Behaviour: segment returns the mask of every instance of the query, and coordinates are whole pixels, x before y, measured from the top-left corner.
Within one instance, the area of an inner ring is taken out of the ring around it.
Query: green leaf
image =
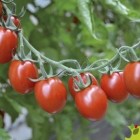
[[[130,20],[134,21],[135,22],[140,22],[140,18],[139,11],[133,9],[128,7],[120,2],[119,0],[107,0],[105,1],[107,5],[112,7],[113,9],[114,10],[118,13],[124,15],[126,17]]]
[[[118,12],[125,15],[128,15],[129,9],[118,0],[106,0],[106,3],[111,6]]]
[[[1,98],[0,96],[0,108],[4,110],[6,112],[11,116],[13,122],[16,118],[17,118],[21,111],[21,106],[14,100],[5,95],[4,94]]]
[[[133,130],[133,135],[134,135],[138,134],[139,130],[139,128],[137,128]]]
[[[121,127],[126,125],[127,122],[126,122],[125,118],[121,112],[119,112],[119,110],[116,105],[115,105],[112,103],[110,103],[109,106],[108,111],[106,115],[106,118],[109,123],[116,128],[121,128]]]
[[[0,114],[0,128],[4,127],[3,126],[3,118]]]
[[[49,122],[49,118],[47,114],[48,113],[46,113],[43,111],[37,108],[35,109],[30,106],[31,107],[28,107],[29,114],[27,116],[27,121],[28,125],[32,128],[33,132],[33,134],[32,132],[33,136],[32,139],[35,140],[44,140],[49,139],[49,138],[51,135],[51,126]]]
[[[0,140],[11,140],[11,138],[7,132],[3,129],[0,129]]]
[[[78,6],[80,13],[81,16],[84,23],[87,27],[92,36],[96,39],[97,39],[97,37],[95,33],[95,24],[93,14],[94,16],[91,0],[78,0]]]

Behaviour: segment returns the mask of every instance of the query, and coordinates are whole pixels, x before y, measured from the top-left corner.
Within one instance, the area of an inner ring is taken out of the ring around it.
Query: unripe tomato
[[[107,108],[107,98],[103,90],[98,86],[94,85],[90,85],[90,86],[82,90],[76,94],[75,99],[76,106],[78,110],[82,116],[89,120],[94,121],[102,119],[106,112]]]
[[[35,91],[35,96],[38,103],[40,107],[49,113],[54,114],[60,112],[64,107],[66,103],[67,96],[67,92],[65,87],[61,80],[60,79],[56,77],[51,77],[53,78],[49,78],[45,80],[42,80],[36,83],[34,91]]]
[[[3,63],[1,64],[9,62],[11,60],[14,53],[18,45],[18,39],[17,34],[13,31],[10,30],[3,27],[0,27],[0,63]]]
[[[74,88],[76,88],[74,84],[74,78],[77,80],[78,80],[78,77],[74,77],[70,77],[68,82],[68,86],[70,93],[74,99],[75,97],[75,96],[77,93]],[[91,73],[87,72],[85,73],[81,73],[80,75],[84,83],[86,84],[87,80],[87,76],[90,76],[92,80],[92,84],[94,85],[98,85],[98,83],[96,79]]]
[[[29,61],[25,61],[15,60],[11,62],[9,69],[9,79],[12,86],[14,90],[20,93],[21,94],[25,94],[32,91],[35,85],[35,82],[31,81],[30,78],[33,79],[37,79],[38,77],[38,71],[34,63],[33,63]]]
[[[119,103],[125,100],[128,96],[128,91],[127,91],[123,76],[123,72],[115,72],[110,75],[111,74],[103,74],[101,78],[101,88],[103,89],[107,96],[109,100],[110,100],[114,102]]]
[[[131,62],[133,63],[128,63],[125,68],[124,71],[124,79],[127,89],[131,95],[132,95],[136,97],[140,98],[140,62]]]

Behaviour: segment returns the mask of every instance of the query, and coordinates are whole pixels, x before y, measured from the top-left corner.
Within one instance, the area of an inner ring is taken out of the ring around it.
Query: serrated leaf
[[[87,27],[92,36],[96,39],[97,39],[95,32],[94,18],[93,15],[94,15],[92,7],[93,7],[91,1],[92,0],[78,0],[78,6],[82,19],[84,23]]]
[[[11,138],[7,132],[3,129],[0,129],[0,140],[11,140]]]

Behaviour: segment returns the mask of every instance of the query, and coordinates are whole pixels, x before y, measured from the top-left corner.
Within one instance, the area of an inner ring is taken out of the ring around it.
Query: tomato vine
[[[90,120],[99,120],[105,114],[107,106],[107,98],[116,102],[120,102],[124,100],[128,95],[127,88],[125,85],[123,76],[120,77],[120,67],[122,60],[128,63],[134,62],[139,64],[140,59],[136,53],[136,49],[140,47],[140,42],[130,47],[128,46],[123,46],[116,50],[116,54],[110,59],[101,59],[94,62],[88,66],[83,69],[80,64],[77,60],[73,59],[62,60],[60,61],[55,61],[49,58],[40,52],[31,45],[24,35],[20,22],[18,19],[19,16],[16,16],[15,4],[11,1],[8,2],[2,1],[2,11],[0,7],[0,14],[3,13],[1,19],[1,26],[0,31],[5,30],[3,29],[13,32],[17,36],[18,34],[19,39],[15,39],[15,44],[14,42],[13,47],[9,47],[11,43],[4,47],[9,48],[8,52],[11,54],[8,59],[8,53],[5,55],[7,56],[0,55],[0,60],[2,59],[4,61],[0,61],[0,63],[5,63],[11,61],[13,55],[13,60],[10,66],[9,71],[9,77],[12,87],[18,92],[22,94],[29,93],[35,86],[35,92],[36,98],[39,104],[42,108],[50,113],[56,113],[60,111],[64,107],[66,100],[66,91],[65,87],[60,79],[58,78],[59,74],[53,74],[52,69],[53,66],[61,69],[61,73],[66,74],[72,76],[72,80],[69,85],[72,90],[72,95],[74,98],[77,107],[82,116],[83,116]],[[86,72],[97,71],[100,73],[107,73],[107,80],[102,77],[103,85],[101,82],[101,88],[94,77],[90,74],[86,74]],[[119,76],[118,80],[115,81],[115,86],[110,86],[110,77],[113,72],[117,73]],[[123,94],[119,95],[124,97],[118,97],[118,95],[112,96],[114,90],[120,87],[116,85],[122,85],[122,91],[117,91]],[[36,68],[35,64],[39,65],[42,77],[38,78],[38,73],[36,72]],[[50,65],[50,75],[48,75],[44,67],[46,63]],[[7,4],[11,3],[13,7],[13,12],[9,9]],[[50,102],[52,109],[45,103],[50,101],[48,100],[53,100],[54,102]],[[73,67],[69,67],[64,64],[68,64],[66,63],[75,65]],[[25,47],[28,48],[29,52],[27,55],[25,52]],[[0,53],[1,55],[3,47],[0,43]],[[139,88],[135,94],[140,97]],[[13,48],[17,48],[16,55],[13,52]],[[137,84],[137,81],[131,77],[130,79]],[[22,9],[20,15],[22,15],[26,12]],[[100,107],[100,113],[94,108],[97,108]],[[7,37],[1,35],[1,37],[3,40]],[[19,42],[19,48],[16,47],[18,40]],[[104,86],[105,81],[108,81],[107,85]],[[58,88],[59,94],[54,90]],[[32,53],[36,57],[32,59]],[[96,104],[94,104],[94,98],[96,98]],[[24,84],[20,85],[19,86],[19,82]],[[140,74],[138,79],[140,82]],[[15,61],[16,58],[20,61]],[[124,72],[124,75],[129,75]],[[97,112],[94,115],[94,110]],[[28,63],[27,66],[23,64]],[[12,75],[16,76],[15,79]],[[29,65],[31,66],[29,71]],[[103,101],[101,104],[100,100]],[[85,78],[83,76],[85,73]],[[13,40],[9,42],[13,42]],[[6,60],[4,60],[6,56]],[[18,62],[18,64],[14,63]],[[42,89],[46,89],[45,91]],[[93,111],[91,114],[91,110]]]

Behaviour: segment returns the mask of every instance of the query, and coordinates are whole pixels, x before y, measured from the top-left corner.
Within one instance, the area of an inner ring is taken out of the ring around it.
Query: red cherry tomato
[[[45,80],[42,80],[36,83],[35,87],[34,91],[35,89],[35,96],[37,101],[41,108],[48,112],[49,113],[55,114],[56,113],[60,112],[64,107],[66,103],[67,96],[67,92],[65,87],[61,80],[59,78],[55,77],[51,78],[49,78]]]
[[[12,86],[14,90],[20,93],[21,94],[25,94],[32,91],[35,85],[35,82],[33,82],[29,79],[31,78],[32,79],[37,79],[38,77],[38,71],[36,67],[32,62],[28,61],[25,61],[15,60],[10,64],[9,71],[9,79]]]
[[[134,62],[132,63],[128,63],[125,68],[124,71],[124,79],[128,92],[134,96],[140,98],[140,62]]]
[[[86,84],[87,80],[87,76],[90,76],[92,80],[92,84],[94,85],[98,85],[98,83],[96,79],[91,73],[87,72],[85,73],[81,73],[80,75],[84,83]],[[70,76],[68,83],[68,85],[70,93],[74,99],[76,97],[74,96],[78,93],[74,90],[75,85],[74,84],[74,80],[72,76],[71,78]],[[78,79],[78,77],[74,77],[77,81]]]
[[[0,63],[3,63],[1,64],[9,62],[11,60],[14,53],[18,45],[18,39],[17,34],[13,31],[10,30],[3,27],[0,27]]]
[[[11,16],[11,20],[12,20],[15,26],[21,28],[21,24],[19,18],[14,16]],[[7,20],[7,16],[3,16],[4,20],[6,21]]]
[[[123,72],[115,72],[110,75],[108,74],[103,74],[101,78],[101,88],[103,89],[107,96],[110,101],[111,99],[111,101],[119,103],[123,101],[128,97],[128,93],[126,87],[123,76]]]
[[[21,24],[19,18],[15,17],[16,16],[11,16],[11,19],[15,25],[16,26],[20,28],[21,26]]]
[[[92,85],[82,90],[76,94],[75,99],[76,106],[81,115],[89,120],[94,121],[99,120],[105,115],[107,108],[107,98],[104,92],[100,87],[95,85]]]

